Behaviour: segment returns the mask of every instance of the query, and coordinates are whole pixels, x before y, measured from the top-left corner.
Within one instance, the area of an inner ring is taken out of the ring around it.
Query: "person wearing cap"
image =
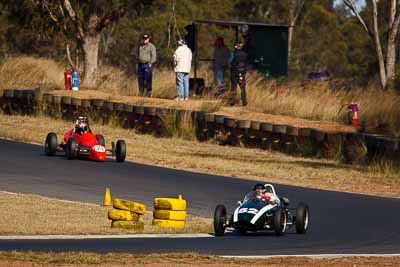
[[[174,61],[176,77],[178,96],[175,100],[184,101],[188,100],[189,96],[189,74],[191,69],[192,53],[190,49],[186,44],[185,40],[178,40],[178,47],[174,54]]]
[[[241,90],[242,105],[245,106],[247,105],[246,86],[246,80],[245,78],[247,70],[247,53],[243,49],[243,45],[240,41],[235,44],[235,50],[231,64],[231,95],[229,101],[229,105],[234,105],[236,98],[236,90],[238,83]]]
[[[151,96],[152,90],[152,66],[156,61],[156,49],[154,45],[150,41],[150,34],[143,34],[143,41],[138,50],[138,64],[137,73],[139,89],[139,94],[142,96]]]

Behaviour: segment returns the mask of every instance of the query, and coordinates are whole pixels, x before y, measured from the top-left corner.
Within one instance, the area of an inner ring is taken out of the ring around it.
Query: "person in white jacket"
[[[191,69],[192,53],[186,44],[185,40],[178,40],[178,47],[174,54],[174,59],[176,78],[177,88],[178,92],[178,96],[176,100],[183,101],[188,100],[189,94],[189,74]]]

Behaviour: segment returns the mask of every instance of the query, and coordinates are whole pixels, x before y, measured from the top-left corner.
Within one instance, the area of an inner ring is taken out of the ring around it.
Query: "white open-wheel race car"
[[[274,186],[270,184],[265,184],[265,194],[269,197],[266,200],[254,191],[249,192],[245,197],[243,201],[238,201],[238,205],[233,214],[228,214],[225,206],[221,204],[217,205],[214,214],[214,231],[216,236],[222,236],[227,228],[232,228],[240,233],[263,231],[273,231],[277,235],[283,235],[290,228],[294,226],[297,234],[305,234],[309,228],[310,214],[308,205],[302,202],[298,204],[297,208],[293,209],[289,209],[289,200],[284,197],[280,198],[276,193]]]

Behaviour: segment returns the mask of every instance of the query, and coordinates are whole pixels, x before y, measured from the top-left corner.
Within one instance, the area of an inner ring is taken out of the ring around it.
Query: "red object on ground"
[[[357,104],[351,103],[348,107],[351,118],[351,125],[356,126],[360,125],[359,124],[359,122],[358,113],[359,109]]]
[[[64,73],[65,85],[65,89],[67,90],[71,90],[71,72],[69,71],[65,71]]]

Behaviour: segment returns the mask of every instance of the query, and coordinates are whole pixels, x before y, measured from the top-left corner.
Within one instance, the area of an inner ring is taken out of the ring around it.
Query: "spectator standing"
[[[191,69],[192,53],[186,44],[185,40],[178,40],[178,47],[174,54],[174,60],[177,86],[178,96],[175,100],[184,101],[188,100],[189,96],[189,74]]]
[[[229,105],[234,105],[236,98],[236,89],[238,84],[239,84],[241,91],[242,106],[247,106],[246,85],[246,78],[245,78],[247,70],[247,53],[243,49],[243,44],[239,41],[235,46],[235,50],[233,58],[231,65],[231,95],[229,101]]]
[[[152,92],[152,77],[153,75],[152,66],[156,61],[156,49],[154,45],[150,41],[150,34],[144,34],[143,36],[142,43],[139,47],[138,52],[138,64],[137,73],[139,89],[139,94],[142,96],[151,96]]]
[[[214,55],[213,60],[214,58],[214,77],[217,88],[219,89],[223,86],[224,82],[225,73],[229,66],[229,56],[230,52],[228,48],[226,47],[224,43],[224,39],[222,37],[218,37],[215,42]]]

